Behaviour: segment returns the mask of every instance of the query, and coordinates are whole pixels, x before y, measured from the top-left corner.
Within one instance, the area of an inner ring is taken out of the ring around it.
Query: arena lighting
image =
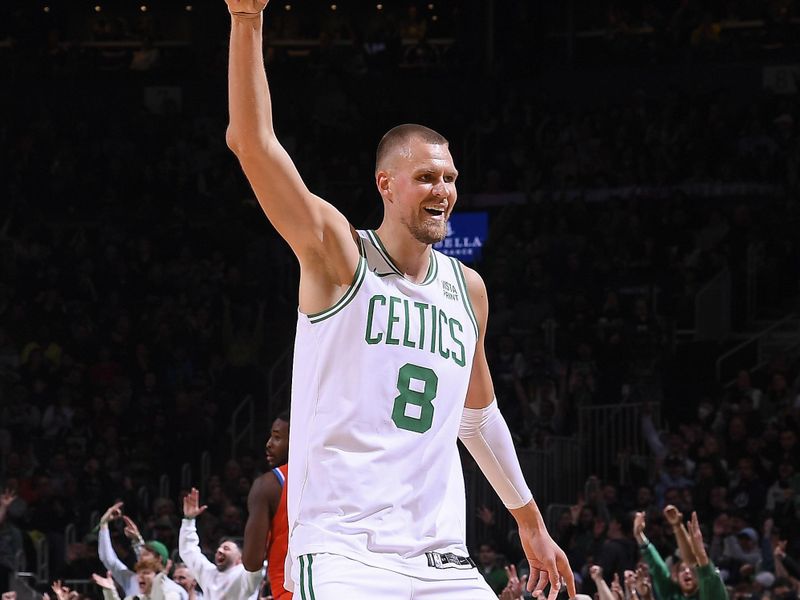
[[[336,4],[332,4],[331,3],[330,8],[332,11],[336,11],[337,10],[337,6]]]
[[[186,4],[185,9],[187,12],[191,12],[193,10],[193,6],[191,5],[187,5]]]
[[[100,11],[101,13],[102,7],[99,5],[95,5],[94,7],[94,11],[99,13]]]
[[[290,4],[286,4],[284,7],[284,8],[286,11],[290,11],[292,9],[292,5]]]
[[[141,12],[146,12],[148,9],[149,8],[145,5],[142,5],[139,7]]]
[[[380,4],[380,3],[376,5],[377,10],[379,10],[379,11],[383,9],[383,4]]]
[[[429,10],[433,10],[434,9],[434,5],[433,3],[429,3],[427,6],[427,7]]]
[[[433,16],[432,14],[431,20],[434,21],[438,21],[438,16],[434,14]]]
[[[46,4],[43,8],[43,10],[45,13],[49,13],[50,11],[50,7],[47,5]]]

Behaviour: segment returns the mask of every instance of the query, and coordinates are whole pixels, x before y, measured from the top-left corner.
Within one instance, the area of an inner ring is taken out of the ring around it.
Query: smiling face
[[[427,143],[420,138],[412,136],[406,142],[395,147],[376,173],[376,182],[384,201],[387,218],[398,221],[409,231],[413,238],[424,244],[433,244],[443,240],[447,233],[447,221],[456,202],[457,194],[455,182],[458,175],[447,143]]]
[[[241,552],[236,544],[230,541],[224,541],[218,548],[215,554],[215,563],[219,571],[225,571],[232,566],[235,566],[241,562]]]

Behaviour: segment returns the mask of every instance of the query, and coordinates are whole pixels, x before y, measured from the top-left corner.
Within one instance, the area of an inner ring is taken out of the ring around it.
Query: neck
[[[381,241],[392,260],[401,272],[411,281],[418,282],[424,279],[428,271],[431,258],[431,246],[423,243],[413,237],[403,224],[394,225],[384,221],[376,232]]]

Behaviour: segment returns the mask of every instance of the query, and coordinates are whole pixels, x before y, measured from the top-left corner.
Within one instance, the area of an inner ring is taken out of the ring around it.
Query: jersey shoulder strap
[[[272,469],[272,471],[275,475],[279,482],[282,488],[285,484],[285,477],[283,473],[280,469],[280,468],[277,467]]]

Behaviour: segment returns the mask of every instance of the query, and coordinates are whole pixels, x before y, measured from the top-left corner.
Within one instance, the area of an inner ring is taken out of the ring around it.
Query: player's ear
[[[384,200],[391,201],[392,192],[391,185],[391,177],[388,171],[384,170],[379,170],[376,174],[376,184],[380,193]]]

